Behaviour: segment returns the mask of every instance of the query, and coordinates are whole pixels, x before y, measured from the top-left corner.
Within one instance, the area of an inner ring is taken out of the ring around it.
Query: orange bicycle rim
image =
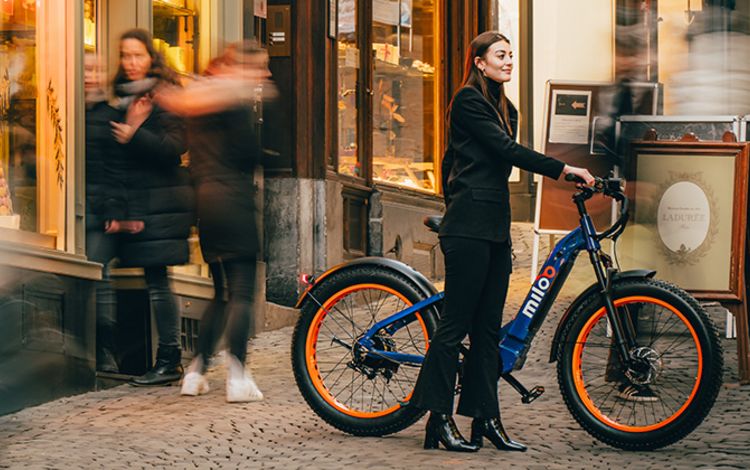
[[[317,392],[330,406],[347,415],[357,418],[371,419],[388,415],[399,409],[401,405],[397,404],[384,410],[373,412],[368,412],[352,409],[337,400],[323,382],[317,362],[316,350],[318,337],[323,321],[333,306],[341,299],[353,292],[366,289],[375,289],[387,292],[397,297],[409,307],[413,305],[404,295],[389,287],[379,284],[365,284],[352,285],[340,291],[326,301],[317,311],[308,330],[305,349],[305,356],[307,371]],[[427,345],[429,337],[426,326],[420,314],[417,312],[416,316],[422,330]],[[404,397],[404,401],[408,401],[411,397],[412,391],[408,396]]]
[[[598,310],[587,322],[577,337],[573,353],[572,370],[576,392],[586,408],[596,419],[617,430],[634,433],[648,432],[663,428],[676,420],[684,412],[694,399],[700,385],[703,369],[703,357],[700,342],[694,329],[681,312],[669,304],[659,299],[647,296],[632,296],[618,299],[614,302],[616,309],[629,303],[644,302],[653,303],[665,308],[678,316],[689,331],[697,348],[698,356],[698,363],[697,378],[688,398],[679,409],[670,416],[660,422],[645,426],[636,426],[624,425],[609,418],[593,403],[585,387],[582,368],[582,359],[584,344],[594,326],[606,313],[604,306]]]

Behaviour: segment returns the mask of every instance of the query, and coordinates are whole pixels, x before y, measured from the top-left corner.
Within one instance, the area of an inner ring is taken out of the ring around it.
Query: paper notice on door
[[[549,143],[587,144],[589,137],[591,91],[558,90],[554,90],[552,98],[552,111],[549,132]]]

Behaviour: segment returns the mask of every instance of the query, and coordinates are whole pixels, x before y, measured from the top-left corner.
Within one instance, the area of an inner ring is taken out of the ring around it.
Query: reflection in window
[[[373,0],[372,46],[374,61],[373,86],[373,175],[375,180],[432,192],[436,191],[435,164],[439,141],[436,113],[440,114],[435,73],[439,55],[439,30],[436,26],[438,19],[437,13],[439,6],[437,0]]]

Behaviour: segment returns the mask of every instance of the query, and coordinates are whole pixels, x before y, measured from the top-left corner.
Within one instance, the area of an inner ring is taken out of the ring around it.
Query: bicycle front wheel
[[[631,367],[622,366],[616,350],[614,336],[604,307],[598,295],[585,302],[572,315],[563,331],[564,342],[558,354],[558,379],[563,397],[570,411],[584,429],[598,439],[616,447],[629,450],[647,450],[659,448],[680,440],[700,424],[713,406],[721,384],[723,361],[718,335],[703,309],[691,296],[677,287],[662,281],[642,279],[619,282],[613,287],[612,298],[621,322],[629,322],[636,334],[635,345],[629,352],[633,360]]]

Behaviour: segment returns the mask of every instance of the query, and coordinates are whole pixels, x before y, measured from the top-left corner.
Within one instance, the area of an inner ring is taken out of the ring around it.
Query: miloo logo
[[[549,288],[551,284],[551,279],[555,277],[556,273],[556,269],[550,265],[540,274],[532,286],[527,302],[523,305],[522,312],[523,314],[530,318],[535,314],[546,292]]]

